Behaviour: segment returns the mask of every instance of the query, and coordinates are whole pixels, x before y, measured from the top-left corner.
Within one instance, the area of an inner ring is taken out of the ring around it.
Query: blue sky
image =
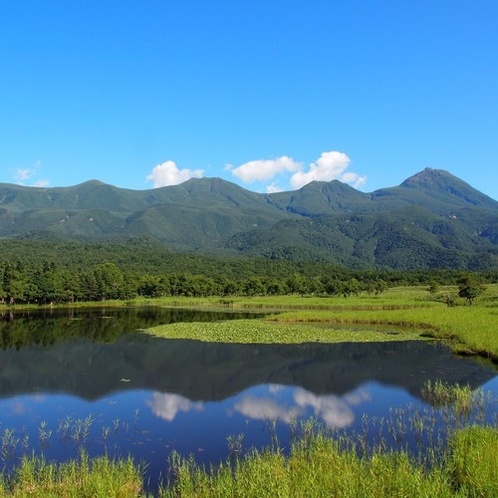
[[[97,0],[0,0],[0,182],[42,186],[70,186],[93,178],[124,188],[143,189],[181,182],[193,176],[221,177],[255,191],[292,190],[312,180],[340,179],[366,192],[396,184],[427,167],[447,170],[493,198],[498,200],[498,2],[494,0],[367,1],[230,0]]]

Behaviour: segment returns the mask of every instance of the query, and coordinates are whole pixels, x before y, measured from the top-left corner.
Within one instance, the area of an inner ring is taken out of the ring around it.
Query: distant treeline
[[[253,270],[258,267],[260,271],[248,274],[246,266],[238,267],[241,262],[234,262],[235,268],[228,274],[219,272],[213,275],[213,267],[207,268],[205,274],[185,272],[144,273],[122,268],[112,262],[99,263],[89,268],[61,268],[55,261],[37,263],[20,260],[16,262],[0,263],[0,302],[4,304],[50,304],[108,300],[124,300],[140,297],[184,296],[191,297],[219,296],[223,297],[297,294],[302,295],[340,295],[345,296],[362,293],[380,293],[390,286],[405,285],[422,285],[455,284],[462,274],[454,271],[416,272],[375,271],[355,270],[326,266],[306,265],[302,268],[280,266],[281,274],[275,276],[275,268],[265,273],[263,263],[245,262]],[[497,282],[497,274],[480,275],[482,282]]]

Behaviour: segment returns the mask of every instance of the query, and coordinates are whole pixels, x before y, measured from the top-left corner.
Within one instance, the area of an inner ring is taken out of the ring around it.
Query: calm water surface
[[[249,345],[204,343],[186,340],[168,340],[150,337],[139,330],[161,323],[249,318],[251,314],[195,312],[175,309],[148,308],[109,310],[66,310],[55,313],[22,313],[4,316],[0,324],[0,433],[2,437],[1,467],[8,468],[18,462],[22,453],[42,452],[47,459],[61,460],[77,456],[82,445],[91,455],[132,456],[148,463],[147,475],[153,490],[159,475],[167,473],[167,461],[173,449],[185,456],[193,454],[199,463],[215,463],[226,459],[231,448],[228,441],[241,435],[244,448],[268,446],[276,435],[280,445],[287,447],[293,423],[313,417],[329,428],[361,432],[365,415],[371,418],[389,417],[395,407],[424,406],[420,393],[425,382],[439,379],[449,383],[469,384],[498,396],[498,382],[495,370],[468,359],[456,358],[445,347],[421,342],[358,344]]]

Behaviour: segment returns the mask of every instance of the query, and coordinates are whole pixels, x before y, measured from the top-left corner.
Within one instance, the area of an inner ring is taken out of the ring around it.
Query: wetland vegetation
[[[169,484],[156,491],[159,496],[368,496],[496,496],[498,492],[498,461],[495,454],[498,438],[496,411],[486,420],[478,413],[487,394],[461,386],[448,386],[436,382],[426,384],[425,395],[432,408],[430,412],[420,412],[407,407],[386,420],[375,419],[365,420],[365,430],[378,435],[375,444],[365,447],[365,433],[350,435],[329,431],[312,421],[295,427],[295,436],[290,446],[282,447],[276,437],[267,449],[243,448],[243,434],[228,439],[230,458],[221,464],[205,467],[193,458],[172,453],[169,465]],[[347,296],[301,296],[297,295],[208,297],[177,296],[106,303],[120,306],[141,304],[209,310],[222,309],[232,313],[261,310],[267,313],[256,319],[233,321],[154,324],[142,328],[142,332],[152,337],[255,344],[409,341],[418,340],[445,340],[458,354],[475,355],[496,363],[498,359],[498,285],[491,284],[470,304],[460,293],[456,283],[451,286],[415,286],[387,288],[380,293],[360,293]],[[83,452],[80,457],[64,463],[55,463],[27,454],[16,468],[4,473],[1,481],[0,496],[147,496],[142,474],[147,463],[105,455],[91,459]],[[417,452],[417,445],[417,441],[424,441],[424,451]],[[400,442],[393,447],[385,444],[388,438]],[[436,420],[444,420],[444,433]]]
[[[257,321],[217,324],[202,326],[179,324],[152,327],[147,332],[164,337],[187,338],[209,341],[225,341],[262,343],[271,342],[333,342],[437,339],[446,341],[457,353],[479,356],[498,362],[498,284],[488,285],[474,305],[469,305],[462,299],[458,300],[458,286],[443,286],[436,295],[425,286],[394,287],[376,295],[366,293],[346,298],[338,296],[332,297],[285,296],[263,297],[245,297],[233,298],[229,301],[217,299],[170,298],[161,302],[179,306],[210,306],[223,305],[237,310],[260,309],[276,312]],[[447,306],[448,296],[453,296],[452,306]]]

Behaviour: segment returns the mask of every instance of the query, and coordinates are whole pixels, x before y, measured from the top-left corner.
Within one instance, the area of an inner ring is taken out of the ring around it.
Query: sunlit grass
[[[437,454],[435,448],[429,447],[424,461],[415,459],[405,450],[388,451],[382,445],[363,455],[352,443],[320,433],[294,441],[288,457],[278,448],[249,452],[246,456],[211,469],[203,469],[190,459],[176,458],[172,487],[161,490],[161,495],[167,497],[214,496],[218,497],[275,496],[369,496],[498,496],[498,430],[494,427],[467,427],[454,431],[444,452]],[[392,288],[380,295],[362,295],[345,298],[303,297],[293,296],[221,299],[217,298],[174,298],[129,302],[125,304],[244,309],[273,309],[280,312],[265,318],[214,323],[177,323],[147,329],[147,333],[166,338],[185,338],[207,341],[250,343],[369,342],[419,339],[423,336],[451,340],[456,351],[498,359],[498,285],[492,285],[473,307],[457,301],[458,306],[448,307],[445,303],[446,296],[455,295],[456,288],[444,288],[435,297],[422,287]],[[91,460],[84,453],[79,460],[61,464],[49,463],[38,457],[24,457],[18,468],[0,479],[0,496],[72,496],[121,497],[142,496],[142,472],[130,459],[111,461],[104,457]],[[464,421],[478,400],[468,389],[435,384],[426,386],[425,397],[435,406],[452,406],[450,414],[462,415]],[[424,434],[433,429],[418,418],[399,423],[403,433],[409,425]]]
[[[457,352],[486,356],[498,360],[498,310],[490,307],[474,306],[467,306],[449,307],[441,305],[429,308],[397,309],[385,310],[381,309],[307,310],[293,311],[275,315],[272,319],[279,322],[332,323],[347,325],[363,324],[394,327],[401,331],[411,329],[429,337],[451,340]]]
[[[376,307],[391,306],[418,306],[429,307],[437,304],[431,299],[427,287],[421,286],[407,286],[401,287],[390,288],[379,294],[374,294],[362,293],[358,295],[349,295],[348,297],[338,296],[304,296],[290,295],[265,297],[237,298],[234,302],[240,305],[246,306],[257,305],[272,305],[287,307],[291,305],[302,308],[310,307],[327,308],[351,308],[361,306]]]
[[[276,342],[326,342],[408,340],[431,338],[448,340],[455,351],[461,354],[478,355],[498,361],[498,284],[490,284],[483,295],[478,298],[473,306],[466,306],[463,299],[458,298],[458,289],[454,286],[442,286],[436,294],[430,294],[428,286],[411,286],[390,288],[380,294],[362,294],[345,297],[297,296],[220,297],[214,296],[200,298],[184,297],[170,297],[94,303],[82,303],[81,306],[92,306],[97,304],[107,306],[156,306],[213,309],[279,311],[274,316],[265,320],[281,323],[281,327],[272,327],[254,322],[250,325],[242,321],[235,324],[213,325],[178,324],[150,329],[150,333],[163,337],[186,338],[209,341],[271,343]],[[292,324],[305,323],[307,327],[294,327],[284,328],[283,324]],[[447,307],[448,298],[456,305]],[[347,326],[354,326],[355,330],[347,330]],[[391,335],[394,330],[399,335]]]
[[[83,452],[80,459],[58,464],[46,462],[42,457],[24,457],[20,465],[10,474],[1,476],[0,483],[0,497],[24,497],[31,496],[39,498],[48,497],[109,498],[116,497],[124,498],[141,496],[142,486],[142,471],[130,458],[113,461],[106,457],[91,459]]]
[[[498,496],[498,461],[494,453],[498,444],[498,432],[495,428],[471,427],[454,433],[446,450],[439,455],[430,457],[423,463],[411,457],[407,451],[388,451],[379,446],[370,454],[362,455],[341,438],[332,438],[320,431],[309,437],[299,439],[293,444],[289,456],[285,457],[279,448],[260,451],[251,451],[247,456],[211,469],[206,469],[196,465],[192,459],[182,459],[177,456],[172,461],[175,478],[169,487],[162,491],[161,497],[305,497],[331,496],[344,497],[381,497],[402,496],[413,497]]]
[[[449,453],[448,470],[451,481],[456,489],[460,490],[464,496],[473,496],[494,497],[498,496],[498,460],[496,452],[498,447],[498,430],[492,430],[482,427],[474,426],[456,432],[450,443],[452,449]]]
[[[475,397],[470,386],[451,385],[443,382],[439,380],[432,382],[429,380],[423,387],[421,394],[423,399],[430,403],[433,406],[442,406],[453,405],[453,406],[457,412],[469,413],[471,411],[473,403],[476,401]]]

